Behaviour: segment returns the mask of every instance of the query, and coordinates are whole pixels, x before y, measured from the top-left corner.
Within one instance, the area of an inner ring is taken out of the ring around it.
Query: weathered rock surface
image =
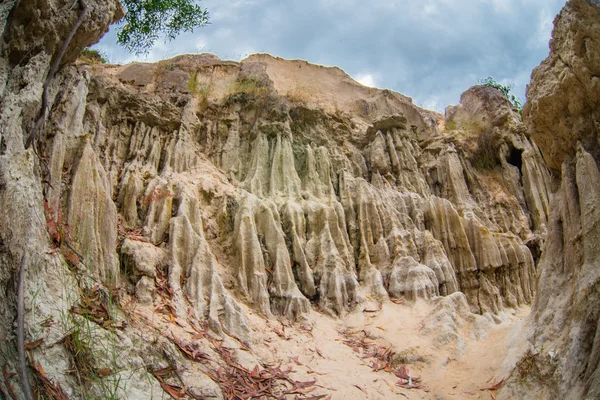
[[[0,130],[0,287],[0,327],[8,332],[14,314],[12,280],[23,251],[36,255],[28,268],[26,324],[29,338],[44,337],[45,345],[34,352],[48,374],[75,397],[84,388],[69,372],[68,349],[61,340],[84,322],[93,326],[86,338],[92,352],[100,353],[119,339],[131,344],[120,361],[103,358],[98,370],[110,364],[112,381],[127,383],[117,387],[120,397],[140,398],[156,389],[157,382],[126,371],[158,370],[167,366],[189,366],[189,377],[207,395],[215,395],[215,384],[175,348],[192,358],[204,354],[196,344],[181,343],[182,331],[198,340],[209,334],[245,347],[256,343],[249,316],[302,322],[316,310],[335,317],[395,298],[432,300],[439,305],[431,323],[444,319],[450,336],[457,334],[460,320],[490,321],[505,308],[531,304],[536,293],[536,265],[549,223],[550,177],[537,146],[528,137],[518,114],[497,90],[476,86],[463,94],[460,105],[448,109],[445,116],[416,107],[409,98],[394,92],[361,86],[340,70],[256,54],[239,63],[223,61],[211,55],[187,55],[153,64],[65,66],[48,93],[53,114],[39,135],[37,149],[44,158],[39,160],[22,146],[40,108],[43,77],[59,39],[67,35],[62,2],[43,2],[55,11],[32,25],[21,17],[40,2],[23,0],[13,9],[4,33],[1,61],[7,84],[2,90]],[[123,11],[115,2],[88,1],[99,17],[85,23],[69,50],[67,60],[92,41]],[[101,322],[80,311],[86,295],[101,289],[98,300],[111,311]],[[581,150],[578,182],[595,176],[589,160],[594,152]],[[15,361],[14,350],[8,341],[0,343],[2,360]],[[52,43],[41,43],[31,29],[51,30]],[[161,332],[154,318],[166,320],[169,328]],[[19,62],[30,38],[31,53]],[[101,397],[104,380],[92,388]],[[115,292],[120,308],[109,308]],[[141,353],[154,343],[160,351]],[[1,4],[3,12],[18,3]]]
[[[600,299],[599,294],[600,277],[598,245],[600,234],[598,207],[600,198],[599,179],[600,152],[598,152],[600,96],[598,72],[600,67],[600,3],[592,0],[570,0],[555,20],[550,55],[533,73],[524,112],[527,125],[548,163],[555,171],[554,184],[557,189],[551,197],[547,242],[539,266],[538,293],[530,315],[528,338],[530,345],[529,353],[518,363],[507,384],[500,393],[505,398],[543,398],[593,399],[600,397]]]

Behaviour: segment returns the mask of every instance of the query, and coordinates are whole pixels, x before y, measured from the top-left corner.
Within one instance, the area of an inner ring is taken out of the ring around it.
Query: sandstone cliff
[[[599,226],[598,203],[600,196],[598,183],[600,155],[598,148],[600,97],[600,5],[597,1],[571,0],[555,19],[549,57],[533,71],[531,83],[528,88],[524,116],[533,139],[538,143],[546,161],[553,170],[553,186],[557,189],[551,197],[547,244],[539,265],[540,274],[537,294],[530,318],[528,336],[531,345],[528,354],[519,362],[502,394],[506,397],[592,399],[600,397],[600,335],[599,324],[600,300],[598,293],[600,274],[598,252]]]
[[[334,318],[400,301],[431,301],[435,309],[425,320],[428,333],[441,324],[449,328],[438,344],[460,339],[462,322],[503,321],[504,311],[535,303],[538,319],[556,286],[536,297],[540,253],[544,264],[563,259],[541,250],[563,251],[556,235],[560,221],[578,216],[580,203],[587,234],[581,235],[576,224],[559,231],[580,242],[572,256],[593,267],[594,208],[595,150],[581,121],[581,150],[567,151],[563,168],[565,200],[551,208],[552,181],[541,154],[556,160],[551,145],[538,149],[516,111],[496,89],[477,86],[465,91],[459,105],[447,108],[445,116],[415,107],[410,98],[391,91],[363,87],[340,70],[256,54],[241,62],[222,61],[211,55],[185,55],[154,64],[106,65],[64,65],[49,89],[50,116],[32,150],[23,146],[41,107],[42,86],[52,58],[77,15],[70,2],[24,0],[0,5],[7,18],[0,60],[2,74],[0,124],[0,288],[0,328],[10,333],[15,314],[15,274],[24,251],[29,254],[25,284],[27,341],[44,340],[30,355],[43,365],[46,374],[72,397],[104,396],[108,390],[123,398],[142,398],[165,387],[162,380],[145,372],[175,365],[187,371],[183,381],[196,395],[222,397],[220,381],[199,361],[224,356],[220,347],[181,338],[220,338],[239,349],[258,349],[263,340],[254,320],[309,323],[316,312]],[[94,10],[76,35],[64,61],[72,61],[82,48],[95,40],[123,12],[117,2],[87,1]],[[72,365],[84,362],[72,354],[80,334],[96,357],[94,368],[109,374],[91,382],[72,372]],[[0,363],[15,369],[14,339],[9,333],[0,345]],[[525,113],[536,142],[553,122],[537,122],[531,100]],[[595,108],[592,99],[581,105],[577,118]],[[584,67],[580,79],[594,80],[591,70]],[[586,2],[570,2],[570,9],[589,8]],[[581,321],[598,316],[586,308]],[[551,244],[543,244],[549,228]],[[249,361],[261,360],[256,352]]]

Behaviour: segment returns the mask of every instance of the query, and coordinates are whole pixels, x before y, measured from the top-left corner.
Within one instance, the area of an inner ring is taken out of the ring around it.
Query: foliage
[[[117,42],[131,52],[135,54],[146,54],[160,36],[164,35],[167,40],[172,40],[182,32],[191,32],[197,27],[202,27],[209,23],[209,16],[208,11],[195,4],[193,0],[121,0],[127,11],[124,18],[124,22],[117,34]]]
[[[518,110],[521,115],[523,106],[521,102],[515,95],[510,92],[514,87],[514,83],[509,83],[509,85],[503,85],[496,81],[495,81],[493,77],[487,77],[487,78],[479,80],[479,83],[485,86],[492,87],[500,91],[513,105]]]
[[[232,90],[237,93],[242,93],[259,97],[265,97],[268,93],[268,89],[265,84],[257,79],[249,77],[245,77],[239,79],[235,81],[234,86]]]
[[[97,50],[89,48],[84,48],[86,49],[83,49],[80,56],[85,59],[89,60],[93,63],[100,63],[104,64],[108,63],[108,61],[105,54]]]

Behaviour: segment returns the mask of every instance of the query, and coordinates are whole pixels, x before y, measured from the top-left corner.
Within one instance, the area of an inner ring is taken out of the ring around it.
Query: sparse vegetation
[[[232,90],[235,93],[243,93],[254,96],[259,97],[264,97],[269,93],[267,86],[262,82],[255,78],[249,77],[244,77],[235,81]]]
[[[448,120],[445,125],[446,130],[455,130],[457,129],[457,125],[455,121],[453,120]]]
[[[208,98],[210,94],[211,90],[211,85],[208,83],[204,83],[198,82],[197,73],[191,73],[188,83],[188,88],[192,95],[199,99],[198,106],[198,111],[204,111],[208,106]]]
[[[521,101],[513,94],[512,95],[511,91],[514,87],[514,83],[510,83],[507,85],[503,85],[494,80],[495,79],[491,77],[487,77],[487,78],[479,80],[479,83],[485,86],[492,87],[500,91],[513,105],[518,111],[522,116],[522,110],[523,106]]]
[[[82,50],[82,51],[80,56],[82,60],[95,64],[104,64],[108,63],[108,59],[104,53],[95,49],[86,48]]]
[[[296,102],[309,103],[311,99],[311,92],[309,88],[304,86],[300,86],[288,91],[288,92],[286,96],[292,101]]]

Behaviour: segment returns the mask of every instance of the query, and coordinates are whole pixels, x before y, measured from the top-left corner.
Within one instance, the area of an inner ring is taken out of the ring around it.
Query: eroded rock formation
[[[547,243],[539,265],[540,274],[537,294],[530,317],[528,337],[530,344],[530,351],[517,365],[502,393],[505,397],[591,399],[600,397],[600,331],[599,327],[600,307],[599,291],[600,275],[598,245],[600,230],[598,208],[600,171],[600,155],[598,151],[600,96],[598,72],[600,67],[600,3],[592,0],[570,0],[555,20],[549,57],[533,71],[531,83],[528,88],[524,114],[528,128],[550,167],[554,170],[553,181],[555,193],[551,196]]]
[[[142,398],[159,384],[145,378],[145,370],[189,364],[176,347],[195,358],[199,353],[175,340],[176,328],[208,326],[212,334],[251,346],[257,341],[248,318],[255,313],[263,318],[301,321],[318,311],[334,317],[394,298],[434,300],[442,317],[455,326],[455,314],[468,321],[499,320],[502,310],[532,303],[536,293],[536,264],[546,236],[549,220],[551,180],[537,145],[527,136],[519,115],[496,89],[477,86],[465,91],[458,106],[447,108],[445,116],[414,106],[411,99],[392,91],[363,87],[340,70],[256,54],[239,63],[223,61],[211,55],[186,55],[154,64],[106,65],[90,64],[65,65],[49,89],[51,114],[35,145],[40,158],[22,146],[41,106],[42,83],[53,53],[74,17],[60,0],[42,2],[56,13],[39,18],[49,43],[41,43],[24,15],[40,1],[3,2],[0,8],[9,15],[0,60],[6,84],[1,88],[0,153],[0,287],[1,327],[8,333],[14,311],[11,279],[24,251],[35,255],[27,267],[26,318],[28,337],[44,337],[44,345],[33,354],[49,361],[46,372],[76,398],[83,385],[68,373],[68,349],[63,339],[87,323],[96,350],[111,341],[125,341],[118,349],[128,357],[100,360],[113,365],[111,378],[132,384],[116,387],[121,397]],[[88,1],[96,11],[76,36],[65,61],[71,60],[123,12],[117,2]],[[115,293],[130,300],[133,310],[123,305],[99,323],[82,310],[83,296],[101,292],[97,297],[108,308]],[[571,182],[581,185],[598,174],[592,169],[594,150],[582,147]],[[206,394],[218,393],[215,384],[202,370],[191,368],[191,381]],[[147,315],[134,308],[158,312],[177,327],[162,333]],[[589,190],[575,198],[586,203],[593,218],[593,182]],[[11,364],[16,355],[8,340],[1,343],[4,360]],[[593,219],[585,217],[585,225],[594,230]],[[143,352],[152,345],[162,351]]]

